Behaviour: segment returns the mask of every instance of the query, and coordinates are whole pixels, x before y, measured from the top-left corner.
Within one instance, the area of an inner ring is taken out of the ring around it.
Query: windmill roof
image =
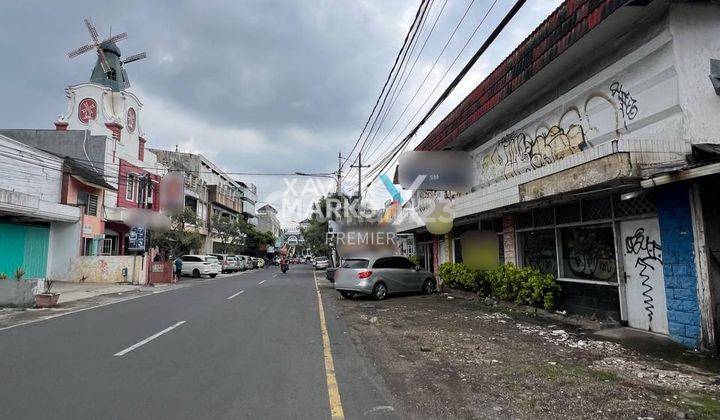
[[[112,42],[105,41],[100,44],[100,47],[106,52],[111,52],[119,56],[121,56],[121,52],[119,48],[116,43]]]

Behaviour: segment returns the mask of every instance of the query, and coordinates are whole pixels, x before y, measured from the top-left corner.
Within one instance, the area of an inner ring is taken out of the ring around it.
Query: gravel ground
[[[715,362],[693,355],[676,355],[672,358],[652,356],[628,349],[617,343],[598,339],[570,324],[559,323],[554,317],[531,316],[518,306],[490,304],[462,293],[394,297],[378,302],[363,298],[344,300],[328,286],[322,290],[347,326],[352,338],[375,363],[395,398],[404,406],[404,411],[415,418],[612,418],[635,419],[694,418],[720,418],[720,373]]]

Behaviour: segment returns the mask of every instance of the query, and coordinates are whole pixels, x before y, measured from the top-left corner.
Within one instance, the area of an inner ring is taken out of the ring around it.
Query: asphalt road
[[[345,418],[382,418],[402,416],[393,405],[372,364],[352,343],[341,320],[337,319],[328,293],[323,294],[324,310],[335,378],[327,370],[316,290],[311,267],[294,265],[286,275],[272,267],[208,281],[196,286],[160,293],[0,331],[0,417],[11,419],[132,419],[331,418],[331,406],[340,402]],[[328,391],[336,379],[339,401],[331,404]],[[318,275],[318,283],[327,288],[327,282]]]

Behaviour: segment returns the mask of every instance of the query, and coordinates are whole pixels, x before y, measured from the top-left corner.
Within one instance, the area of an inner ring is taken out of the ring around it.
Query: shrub
[[[14,274],[14,278],[19,281],[19,280],[23,279],[22,278],[25,274],[26,273],[24,269],[20,267],[18,267],[15,272]]]
[[[480,277],[478,272],[469,268],[461,263],[455,263],[445,262],[439,268],[439,275],[448,287],[475,292],[481,289],[481,286],[479,282]]]
[[[560,287],[555,281],[551,275],[539,273],[540,271],[531,267],[519,268],[512,264],[506,264],[494,270],[491,270],[485,273],[485,278],[493,295],[500,299],[514,302],[520,304],[530,305],[544,308],[550,310],[554,308],[556,298],[560,291]]]
[[[8,278],[8,277],[4,272],[0,272],[0,280],[4,280]]]

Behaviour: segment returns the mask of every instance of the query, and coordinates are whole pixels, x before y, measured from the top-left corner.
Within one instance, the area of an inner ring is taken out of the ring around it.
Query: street
[[[211,280],[197,286],[144,297],[0,331],[0,404],[4,418],[31,419],[47,417],[60,419],[135,418],[330,418],[331,414],[316,291],[312,271],[307,265],[296,265],[283,275],[276,266]],[[357,353],[332,311],[332,305],[325,305],[325,314],[343,414],[348,417],[392,418],[395,412],[379,379],[363,356]],[[141,342],[172,326],[176,327],[138,346]]]

